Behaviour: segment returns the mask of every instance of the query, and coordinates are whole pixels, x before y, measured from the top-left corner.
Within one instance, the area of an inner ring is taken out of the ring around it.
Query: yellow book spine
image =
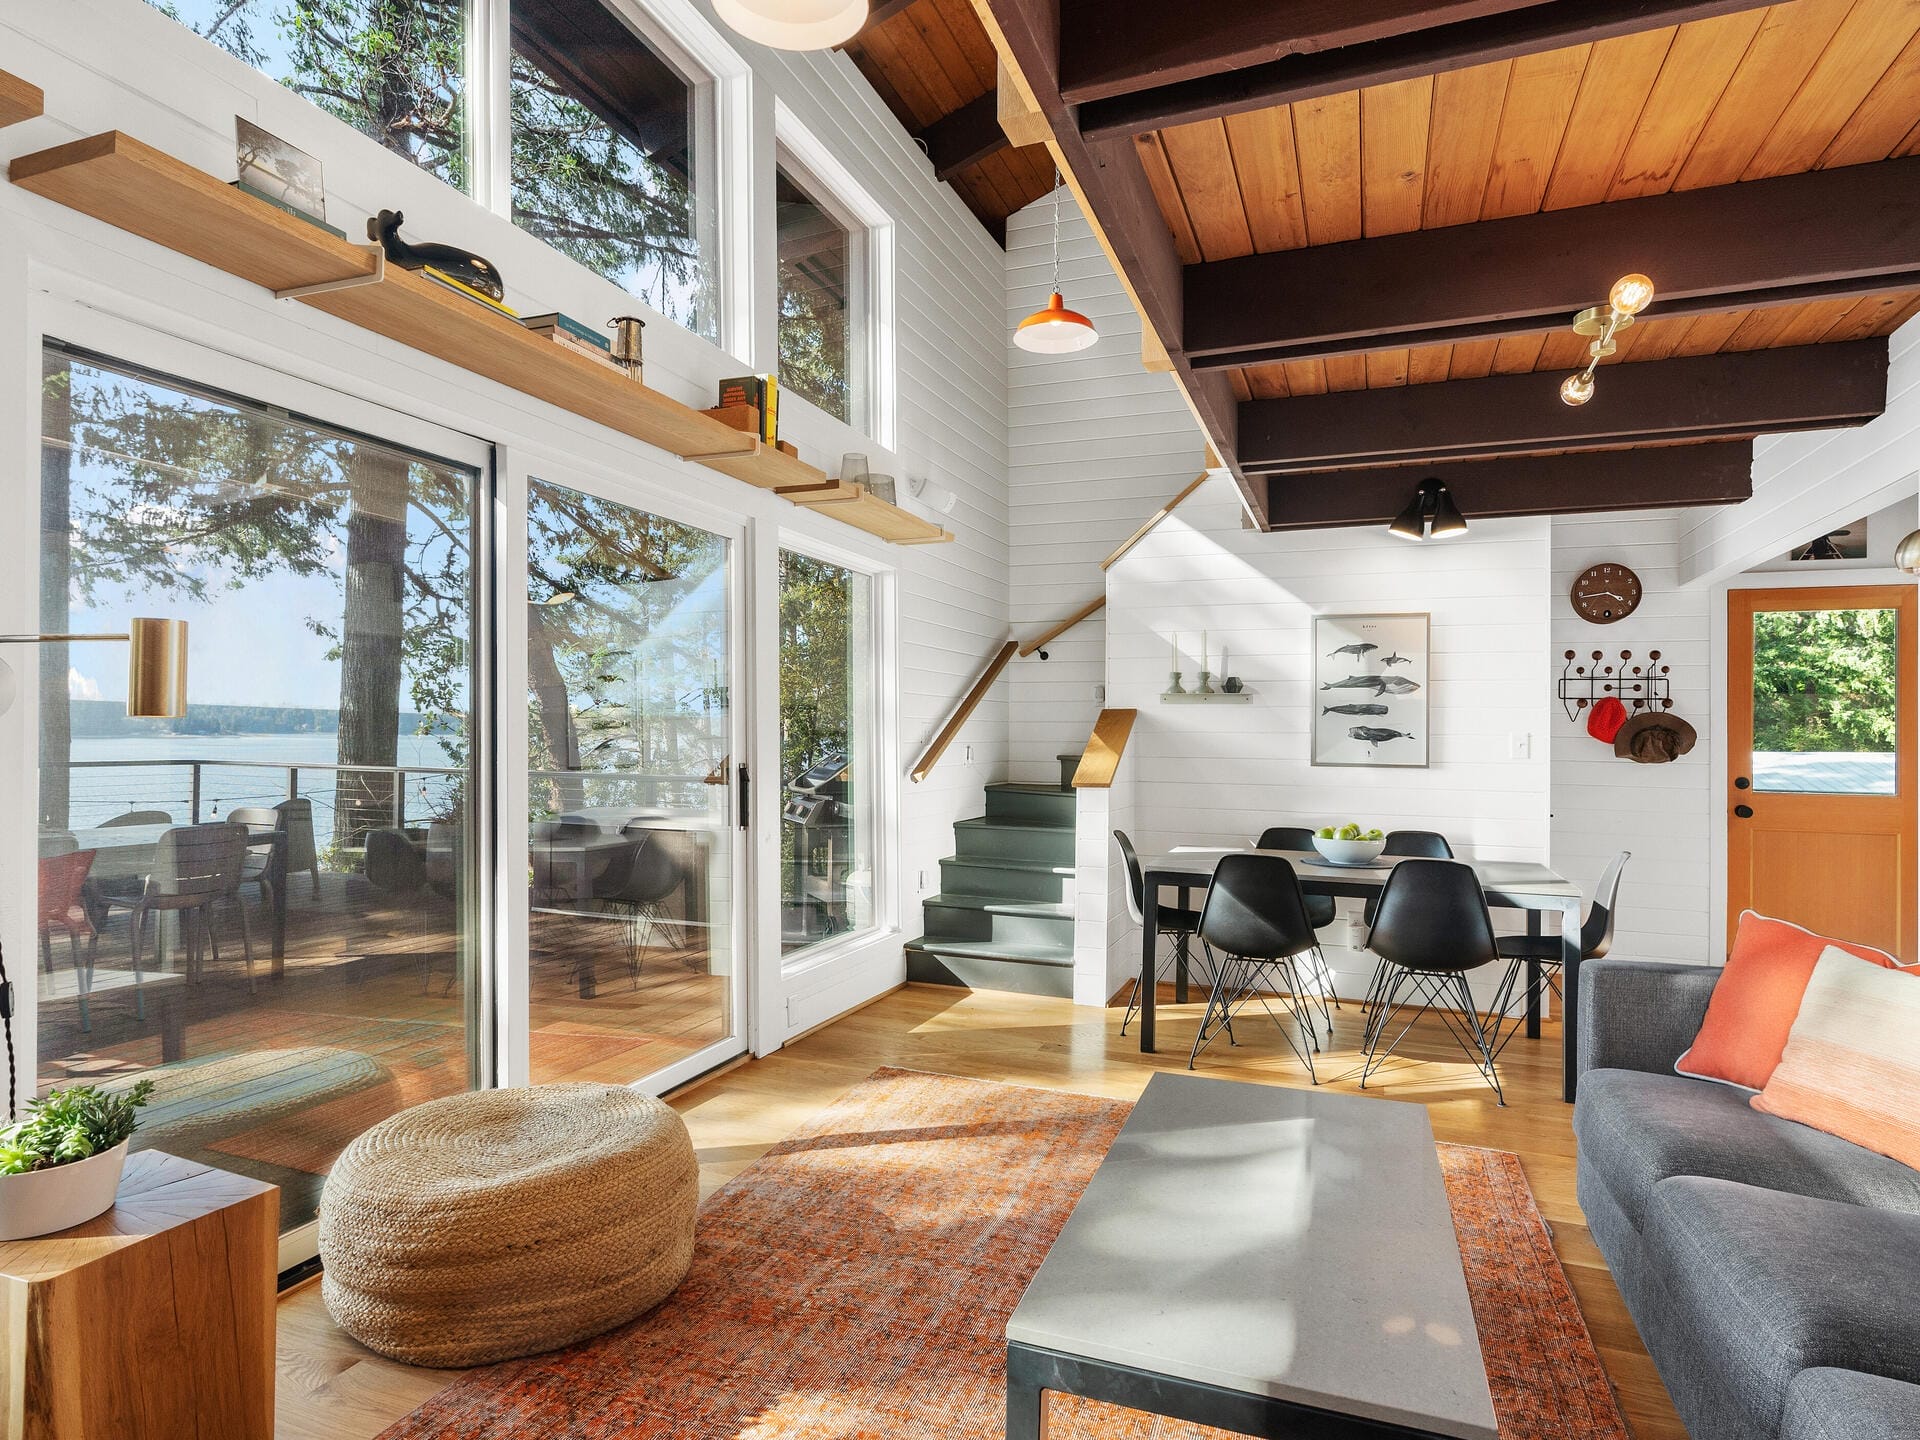
[[[764,443],[771,445],[778,443],[778,384],[776,375],[769,374],[765,379],[765,404],[762,410],[762,429],[761,438]]]

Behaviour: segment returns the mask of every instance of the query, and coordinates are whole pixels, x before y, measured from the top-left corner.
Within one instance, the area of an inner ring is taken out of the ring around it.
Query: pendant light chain
[[[1060,288],[1060,202],[1059,195],[1062,179],[1060,170],[1056,164],[1055,171],[1055,182],[1052,194],[1052,241],[1053,251],[1051,292],[1058,292]]]

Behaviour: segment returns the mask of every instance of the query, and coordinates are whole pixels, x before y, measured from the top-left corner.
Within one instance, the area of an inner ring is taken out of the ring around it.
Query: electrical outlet
[[[1509,738],[1510,760],[1523,761],[1531,758],[1532,744],[1532,734],[1525,732],[1512,732]]]

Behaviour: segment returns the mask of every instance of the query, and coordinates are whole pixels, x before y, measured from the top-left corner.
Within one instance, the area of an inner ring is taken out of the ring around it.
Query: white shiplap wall
[[[1146,373],[1140,362],[1140,321],[1070,196],[1063,196],[1061,282],[1068,305],[1093,318],[1102,338],[1087,352],[1064,356],[1033,355],[1010,347],[1008,411],[1012,617],[1016,634],[1025,639],[1070,614],[1104,590],[1100,562],[1158,508],[1203,469],[1205,444],[1170,375]],[[1012,778],[1041,782],[1058,776],[1057,755],[1082,749],[1099,708],[1094,689],[1104,682],[1104,615],[1096,615],[1048,646],[1049,659],[1017,659],[1010,673]],[[1052,203],[1044,198],[1012,217],[1008,228],[1006,322],[1010,331],[1020,318],[1045,303],[1052,276]]]
[[[1135,765],[1135,818],[1143,845],[1245,843],[1271,823],[1323,824],[1349,819],[1381,827],[1439,829],[1465,857],[1546,860],[1549,852],[1549,524],[1543,519],[1480,521],[1456,543],[1409,545],[1375,528],[1266,535],[1241,528],[1239,499],[1230,480],[1216,477],[1109,572],[1109,703],[1141,710],[1129,758]],[[1314,613],[1379,612],[1431,613],[1430,769],[1316,768],[1309,764],[1310,630]],[[1204,627],[1215,655],[1224,645],[1254,698],[1249,705],[1162,706],[1156,700],[1167,681],[1169,636],[1177,632],[1190,656]],[[1343,991],[1364,983],[1371,960],[1330,946]]]
[[[776,100],[833,153],[889,219],[894,263],[898,441],[892,453],[792,397],[783,406],[783,426],[808,458],[834,466],[841,452],[860,449],[901,478],[926,476],[959,499],[944,523],[959,539],[945,547],[891,547],[316,312],[289,303],[12,187],[0,189],[0,314],[24,318],[28,296],[48,291],[422,418],[543,457],[542,463],[630,479],[637,494],[680,495],[773,533],[811,534],[895,569],[900,687],[893,739],[901,774],[1008,626],[1005,280],[1002,255],[843,54],[787,56],[741,43],[739,53],[752,68],[748,166],[770,196]],[[412,235],[465,242],[501,265],[513,304],[593,316],[633,311],[632,298],[202,41],[140,0],[10,0],[0,11],[0,62],[46,88],[48,116],[0,132],[0,160],[117,127],[215,174],[232,173],[234,115],[242,114],[324,160],[331,218],[351,234],[379,207],[404,209]],[[982,811],[984,782],[1005,773],[1009,710],[997,693],[963,731],[975,764],[946,764],[920,787],[901,781],[895,907],[903,925],[917,928],[921,872],[937,883],[936,859],[951,852],[951,821]],[[774,953],[759,956],[762,1048],[890,987],[904,974],[897,934],[829,964],[783,974]],[[663,321],[648,328],[648,384],[691,404],[707,404],[719,377],[774,366],[771,354],[733,356]],[[0,409],[1,487],[15,507],[32,507],[38,425],[30,388],[38,337],[17,322],[6,334],[10,402]],[[22,818],[0,832],[0,872],[21,877],[32,863],[32,706],[18,703],[0,718],[0,754],[26,762],[0,766],[0,812]],[[0,924],[14,953],[33,953],[31,907],[0,901]],[[0,541],[0,571],[31,574],[33,529],[17,527]],[[32,586],[0,585],[6,630],[33,629]],[[773,233],[765,214],[739,218],[762,243]]]
[[[1914,318],[1891,337],[1886,411],[1864,427],[1760,438],[1755,444],[1752,498],[1738,506],[1699,511],[1681,539],[1681,579],[1689,584],[1723,581],[1782,552],[1795,541],[1848,522],[1912,495],[1920,461],[1920,318]]]
[[[1680,585],[1682,537],[1703,517],[1694,511],[1652,511],[1554,518],[1552,526],[1552,672],[1557,681],[1568,649],[1586,666],[1597,648],[1615,665],[1621,649],[1632,649],[1639,664],[1656,648],[1670,670],[1675,712],[1694,726],[1700,738],[1692,752],[1668,765],[1645,765],[1613,757],[1612,747],[1587,735],[1585,712],[1574,722],[1555,704],[1550,718],[1552,767],[1552,854],[1555,867],[1590,895],[1606,864],[1622,848],[1633,853],[1622,883],[1614,955],[1622,958],[1703,963],[1718,959],[1710,946],[1710,829],[1718,820],[1712,801],[1712,689],[1710,588]],[[1598,627],[1576,616],[1567,598],[1574,578],[1589,565],[1608,561],[1627,564],[1643,581],[1644,599],[1631,617]]]

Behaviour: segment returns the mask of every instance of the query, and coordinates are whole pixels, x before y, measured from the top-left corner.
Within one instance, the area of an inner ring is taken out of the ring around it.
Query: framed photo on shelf
[[[1424,769],[1429,764],[1428,705],[1430,615],[1414,614],[1315,615],[1312,626],[1311,765]]]

